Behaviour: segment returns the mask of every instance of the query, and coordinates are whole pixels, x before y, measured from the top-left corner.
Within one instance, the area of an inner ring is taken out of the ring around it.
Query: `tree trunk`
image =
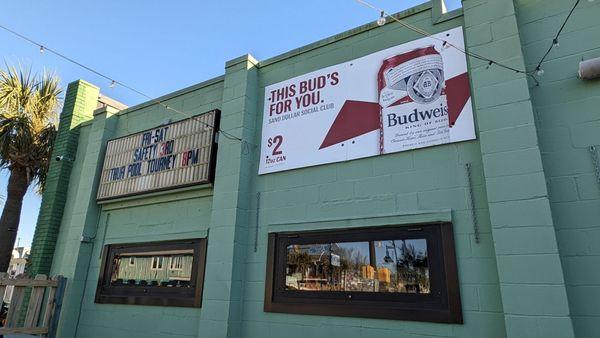
[[[10,176],[8,182],[6,199],[0,220],[0,272],[5,272],[8,270],[20,220],[23,198],[27,190],[29,183],[27,177],[26,169],[20,168],[14,168],[10,170]]]

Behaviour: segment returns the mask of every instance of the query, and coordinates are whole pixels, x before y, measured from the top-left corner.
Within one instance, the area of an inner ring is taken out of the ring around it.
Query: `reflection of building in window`
[[[193,256],[191,253],[187,254],[169,255],[165,253],[163,256],[138,255],[126,256],[117,257],[115,263],[115,272],[112,277],[112,282],[117,284],[144,285],[157,285],[167,286],[172,285],[174,281],[179,285],[184,282],[190,281],[193,261]],[[164,268],[165,261],[169,262],[168,269]]]
[[[320,244],[301,244],[291,245],[287,247],[286,288],[292,290],[321,291],[354,291],[377,292],[418,293],[430,293],[429,269],[427,258],[427,239],[409,239],[407,240],[393,240],[354,242],[344,242]]]
[[[370,265],[363,265],[361,268],[361,272],[362,278],[369,279],[375,279],[375,269]]]
[[[170,270],[182,270],[183,268],[183,256],[172,256],[170,259]]]
[[[451,323],[462,322],[451,223],[435,223],[410,226],[359,228],[353,229],[274,233],[269,234],[268,256],[272,259],[268,264],[264,311],[293,313],[417,320]]]
[[[161,270],[163,266],[163,257],[152,257],[152,262],[151,269],[156,270]]]
[[[180,306],[188,306],[199,307],[201,303],[201,297],[205,258],[206,238],[193,240],[107,245],[101,273],[101,286],[97,289],[96,302],[103,303]]]
[[[378,268],[377,271],[378,280],[382,283],[390,283],[391,281],[391,272],[389,269],[385,268]]]

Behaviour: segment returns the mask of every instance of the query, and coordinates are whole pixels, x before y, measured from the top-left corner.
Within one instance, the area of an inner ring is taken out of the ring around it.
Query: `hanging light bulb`
[[[539,76],[543,76],[544,74],[544,70],[539,67],[537,67],[536,70],[536,74]]]
[[[40,44],[39,52],[42,54],[45,52],[45,47],[41,45]]]
[[[386,12],[382,11],[381,10],[380,17],[377,21],[377,25],[380,26],[386,25],[385,24],[386,22],[385,13]]]
[[[488,69],[492,66],[493,62],[493,61],[490,60],[487,66],[486,65],[486,69]]]
[[[553,41],[553,45],[554,47],[558,47],[560,46],[557,38],[556,37]]]
[[[116,84],[116,81],[114,80],[112,80],[111,84],[109,86],[110,88],[114,88]]]

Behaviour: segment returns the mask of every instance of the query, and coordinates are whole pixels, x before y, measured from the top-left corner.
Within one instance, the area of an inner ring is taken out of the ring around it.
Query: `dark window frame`
[[[463,323],[452,223],[446,222],[378,227],[271,233],[269,235],[264,308],[265,312],[376,318],[447,323]],[[285,286],[286,247],[291,244],[319,244],[346,241],[369,241],[379,239],[390,239],[391,236],[400,240],[405,239],[426,238],[427,242],[431,289],[430,294],[401,294],[346,291],[308,291],[286,290]]]
[[[201,307],[206,259],[207,238],[203,238],[193,239],[136,243],[122,243],[105,245],[103,252],[100,274],[96,291],[95,302],[109,304],[147,305],[162,306],[187,307]],[[187,250],[193,248],[193,263],[189,288],[171,287],[158,287],[135,285],[111,285],[112,263],[116,255],[123,252],[144,252],[166,250]]]

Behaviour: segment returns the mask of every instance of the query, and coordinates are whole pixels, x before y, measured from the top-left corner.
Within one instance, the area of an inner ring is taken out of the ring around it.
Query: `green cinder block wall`
[[[549,58],[539,87],[534,86],[525,76],[494,67],[488,69],[484,61],[468,58],[477,140],[258,176],[262,107],[265,86],[419,38],[417,34],[392,21],[381,27],[372,23],[261,62],[248,55],[225,62],[224,75],[158,98],[170,106],[194,114],[221,109],[221,128],[245,141],[219,139],[215,183],[96,204],[97,177],[107,141],[186,117],[149,102],[120,111],[98,111],[79,126],[76,153],[63,190],[64,206],[39,219],[44,230],[46,219],[59,217],[51,273],[67,275],[69,283],[59,330],[62,337],[198,337],[264,338],[323,337],[366,338],[370,337],[537,338],[600,337],[597,304],[600,280],[592,267],[598,265],[600,189],[596,184],[588,146],[600,146],[599,82],[582,82],[574,76],[579,59],[600,56],[597,18],[600,8],[597,3],[582,2],[565,32],[565,40]],[[398,220],[434,220],[441,215],[453,221],[464,325],[402,321],[267,313],[263,312],[267,235],[270,231],[313,229],[336,225],[347,219],[364,219],[366,223],[383,214]],[[202,308],[190,308],[97,304],[94,300],[104,244],[208,237],[207,259]],[[463,25],[467,49],[520,68],[531,69],[570,5],[564,0],[464,0],[460,10],[442,14],[440,0],[435,0],[399,13],[398,17],[432,33]],[[465,164],[471,164],[480,242],[476,243],[469,202]],[[81,235],[92,237],[91,243],[80,243]],[[43,199],[50,201],[58,196],[48,192]],[[260,208],[257,216],[257,193],[260,197]]]
[[[600,57],[600,7],[598,2],[581,1],[559,38],[559,46],[551,51],[542,67],[544,74],[540,79],[540,86],[529,86],[535,113],[535,122],[541,150],[561,257],[572,319],[577,338],[600,337],[600,275],[595,267],[600,266],[600,183],[594,173],[595,169],[589,146],[595,146],[597,153],[600,149],[600,83],[596,81],[582,81],[577,76],[579,62],[585,59]],[[570,1],[553,0],[541,1],[515,1],[523,51],[528,68],[533,69],[552,42],[560,24],[564,21],[574,2]]]

